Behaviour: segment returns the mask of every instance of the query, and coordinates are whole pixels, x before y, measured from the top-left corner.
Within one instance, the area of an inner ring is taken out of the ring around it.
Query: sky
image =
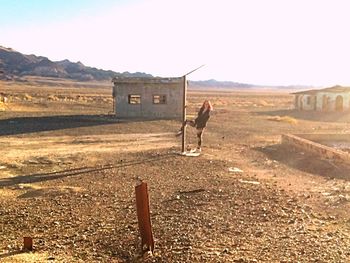
[[[171,77],[182,76],[193,69],[205,64],[203,68],[189,75],[189,79],[196,80],[214,79],[264,85],[311,85],[315,86],[350,85],[350,17],[348,13],[350,9],[350,1],[344,0],[159,0],[31,0],[0,0],[0,45],[12,48],[24,54],[32,54],[45,56],[54,61],[68,59],[74,62],[81,61],[84,65],[120,72],[143,72],[162,77]]]

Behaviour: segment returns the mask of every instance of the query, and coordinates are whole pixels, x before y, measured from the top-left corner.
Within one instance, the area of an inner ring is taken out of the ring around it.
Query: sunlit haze
[[[203,64],[207,65],[190,75],[190,79],[197,80],[215,79],[265,85],[294,85],[298,84],[323,86],[339,84],[350,85],[350,76],[348,66],[350,62],[350,37],[348,28],[350,24],[350,2],[345,0],[303,0],[218,0],[212,1],[178,0],[174,1],[162,0],[109,1],[74,0],[68,1],[20,0],[0,0],[0,45],[12,48],[24,54],[32,54],[45,56],[54,61],[68,59],[75,62],[80,61],[86,65],[121,72],[144,72],[163,77],[180,76]]]

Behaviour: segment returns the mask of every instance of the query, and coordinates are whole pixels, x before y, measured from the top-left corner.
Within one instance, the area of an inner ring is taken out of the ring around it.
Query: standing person
[[[176,136],[180,136],[182,133],[184,128],[188,123],[191,127],[195,127],[198,140],[198,143],[196,151],[200,153],[202,144],[203,134],[205,128],[210,117],[210,113],[213,109],[212,105],[209,100],[205,100],[202,105],[197,115],[197,118],[193,120],[187,120],[183,123],[181,128],[177,134]]]

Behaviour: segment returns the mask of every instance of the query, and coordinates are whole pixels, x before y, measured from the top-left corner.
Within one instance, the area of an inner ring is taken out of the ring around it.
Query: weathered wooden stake
[[[154,248],[154,243],[150,218],[149,199],[147,187],[147,183],[143,182],[140,183],[142,184],[140,184],[135,187],[136,197],[137,214],[140,234],[141,236],[141,244],[142,254],[150,250],[153,254]]]
[[[24,237],[24,242],[23,249],[25,250],[32,251],[33,249],[33,241],[31,237]]]

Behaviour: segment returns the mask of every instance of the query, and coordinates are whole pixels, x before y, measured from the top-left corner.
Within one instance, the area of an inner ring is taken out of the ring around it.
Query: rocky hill
[[[5,79],[11,79],[22,76],[33,76],[65,78],[82,81],[97,80],[109,80],[116,76],[135,77],[152,77],[152,75],[140,72],[132,73],[126,72],[120,73],[109,70],[104,70],[86,66],[80,62],[72,62],[68,60],[56,61],[52,61],[45,57],[33,55],[25,55],[10,48],[7,48],[0,46],[0,78]]]
[[[46,57],[33,55],[25,55],[10,48],[0,46],[0,79],[7,80],[17,79],[23,76],[35,76],[55,78],[63,78],[81,81],[108,81],[115,77],[154,77],[150,74],[139,72],[132,73],[128,72],[121,73],[110,70],[104,70],[86,66],[80,62],[72,62],[66,59],[61,61],[52,61]],[[266,86],[261,86],[230,81],[218,81],[214,79],[198,81],[190,81],[190,87],[196,89],[196,88],[205,89],[217,88],[222,89],[233,89],[266,88]],[[287,89],[291,89],[295,90],[308,88],[309,89],[312,87],[298,86],[290,86],[272,87],[269,88]]]

